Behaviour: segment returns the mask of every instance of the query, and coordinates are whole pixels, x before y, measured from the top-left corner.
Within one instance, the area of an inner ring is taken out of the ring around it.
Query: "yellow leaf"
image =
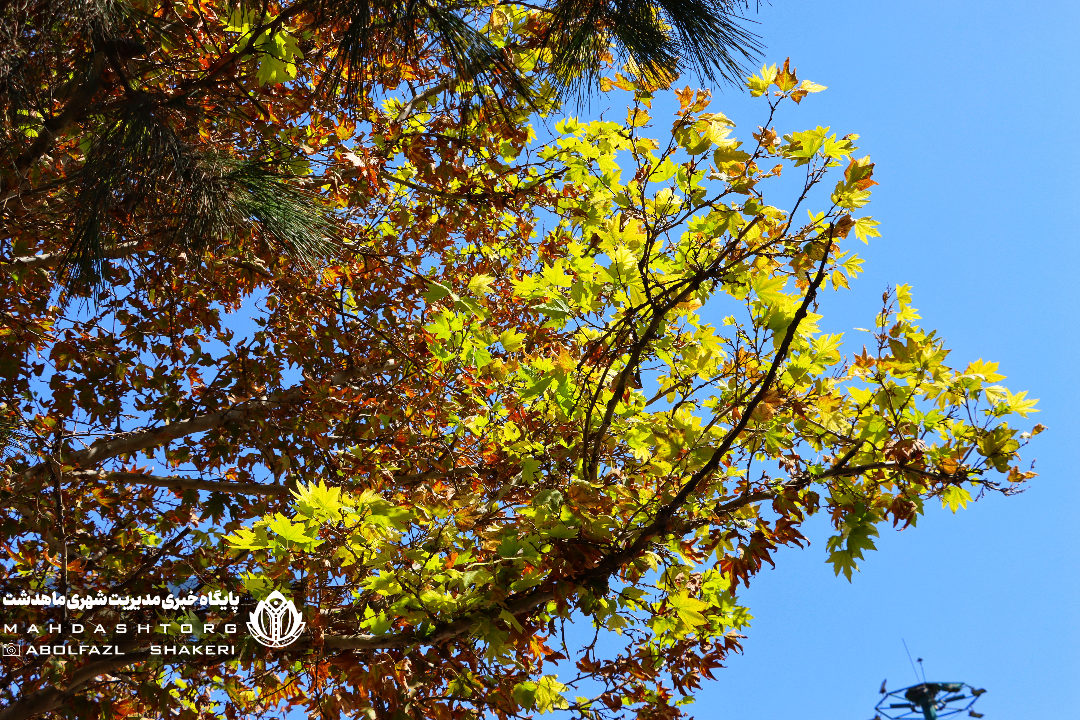
[[[639,127],[646,124],[650,119],[650,117],[646,111],[640,108],[629,108],[627,115],[627,126],[632,127]]]
[[[474,295],[481,296],[487,294],[495,279],[494,277],[482,274],[471,278],[468,284],[468,288]]]
[[[984,362],[981,358],[969,364],[965,370],[963,375],[971,375],[980,376],[984,382],[996,382],[1005,379],[1005,376],[997,372],[999,365],[997,362]]]
[[[790,58],[787,58],[780,72],[776,74],[773,82],[781,91],[786,92],[793,89],[798,82],[795,68],[790,68]]]

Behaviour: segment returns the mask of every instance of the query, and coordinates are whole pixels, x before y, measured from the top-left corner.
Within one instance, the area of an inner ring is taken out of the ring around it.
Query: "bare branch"
[[[0,261],[0,272],[9,272],[27,268],[53,268],[62,264],[69,255],[66,251],[37,255],[16,257],[6,261]],[[105,257],[110,258],[116,258],[129,257],[137,252],[140,243],[128,242],[103,250]]]
[[[133,472],[116,471],[112,472],[84,471],[71,472],[71,475],[82,478],[100,479],[110,483],[143,485],[190,490],[221,492],[231,494],[260,495],[283,495],[289,492],[293,485],[273,485],[261,483],[241,483],[228,481],[177,476],[162,476]]]
[[[79,468],[89,468],[111,459],[161,445],[174,439],[222,427],[228,423],[247,423],[265,411],[301,401],[308,395],[308,388],[301,384],[279,394],[245,401],[219,411],[162,426],[123,433],[85,449],[68,453],[61,457],[62,463]],[[391,360],[387,363],[338,371],[330,379],[330,385],[335,387],[346,386],[358,378],[379,372],[395,365],[395,361]],[[41,463],[22,473],[28,479],[39,477],[48,471],[48,463]]]
[[[409,100],[395,119],[396,123],[401,124],[405,123],[411,116],[417,105],[443,92],[452,88],[456,81],[448,80],[440,83],[418,94]],[[394,137],[395,141],[400,134],[400,130]]]
[[[882,469],[913,473],[927,478],[944,480],[953,479],[968,479],[966,472],[952,473],[935,472],[898,462],[878,462],[827,471],[816,477],[820,478],[829,477],[840,477],[860,475],[870,471]]]

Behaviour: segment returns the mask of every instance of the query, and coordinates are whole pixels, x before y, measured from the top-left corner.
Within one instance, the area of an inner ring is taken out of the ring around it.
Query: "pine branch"
[[[550,27],[544,44],[553,53],[549,66],[562,96],[579,95],[596,84],[604,67],[604,57],[610,46],[630,65],[631,74],[650,85],[665,86],[684,69],[690,69],[711,80],[719,79],[732,84],[738,83],[745,73],[743,62],[757,59],[762,47],[757,37],[742,27],[737,12],[746,4],[735,0],[624,0],[617,2],[602,0],[557,0],[550,11]]]
[[[153,238],[150,250],[171,258],[183,253],[196,259],[256,229],[273,248],[310,268],[337,246],[337,220],[313,191],[300,186],[291,174],[284,172],[291,160],[288,155],[267,153],[240,160],[203,150],[184,141],[176,132],[167,111],[148,101],[130,105],[116,122],[97,137],[80,172],[73,203],[74,233],[64,261],[59,265],[59,279],[69,289],[77,283],[101,284],[106,260],[133,235]],[[116,218],[136,218],[141,224]]]

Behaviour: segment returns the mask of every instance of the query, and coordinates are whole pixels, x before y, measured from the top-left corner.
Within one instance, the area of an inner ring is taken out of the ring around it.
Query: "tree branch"
[[[444,478],[455,477],[463,475],[497,472],[496,468],[491,468],[480,465],[473,465],[450,468],[445,470],[433,470],[417,473],[393,475],[393,481],[409,484],[439,478]]]
[[[9,272],[26,268],[53,268],[61,264],[70,254],[66,251],[38,255],[17,257],[4,261],[0,261],[0,271]],[[103,251],[106,258],[116,258],[127,257],[136,253],[140,243],[129,242],[120,244],[114,247],[108,248]]]
[[[753,412],[762,401],[776,379],[800,325],[805,318],[819,288],[824,280],[830,252],[826,248],[815,277],[811,281],[806,294],[795,314],[757,392],[743,410],[740,419],[728,432],[707,463],[687,481],[673,499],[659,509],[654,518],[638,535],[637,539],[622,549],[604,558],[593,570],[593,577],[610,575],[630,559],[637,556],[654,537],[667,531],[669,523],[677,510],[682,507],[703,480],[718,469],[722,460],[746,427]],[[829,243],[831,248],[832,233],[830,228]]]
[[[461,200],[477,202],[490,201],[495,199],[508,200],[530,191],[546,182],[561,177],[565,171],[561,171],[545,175],[528,184],[509,191],[485,193],[453,193],[422,185],[396,176],[385,171],[379,171],[378,176],[383,179],[412,189],[423,193],[451,200]]]
[[[826,471],[814,478],[835,477],[840,477],[858,475],[874,470],[882,469],[913,473],[925,477],[933,479],[967,478],[966,473],[947,473],[935,472],[915,467],[899,462],[884,461]]]
[[[14,164],[15,178],[11,187],[4,189],[2,199],[6,199],[17,192],[19,182],[28,169],[42,156],[50,150],[58,137],[64,133],[69,127],[87,114],[91,108],[90,101],[99,89],[101,76],[105,61],[104,53],[95,52],[91,60],[89,73],[85,81],[74,94],[60,113],[47,119],[30,147],[17,157]]]
[[[228,423],[247,423],[256,412],[275,408],[302,400],[309,392],[303,384],[276,395],[245,401],[220,411],[173,423],[161,427],[147,428],[122,434],[111,439],[96,443],[88,448],[68,453],[60,458],[63,464],[85,469],[117,457],[130,454],[163,444],[174,439],[222,427]],[[330,386],[346,386],[359,377],[381,371],[395,364],[392,359],[389,363],[338,371],[330,379]],[[48,462],[43,462],[25,471],[22,475],[28,479],[37,478],[48,472]]]
[[[69,681],[62,688],[54,686],[43,688],[31,693],[0,711],[0,720],[27,720],[32,717],[51,711],[77,692],[86,684],[101,675],[117,671],[134,661],[149,658],[149,651],[144,651],[139,658],[112,659],[92,662],[75,671]]]
[[[423,645],[435,645],[468,633],[477,623],[491,618],[504,610],[515,616],[524,615],[555,599],[553,590],[538,588],[517,596],[511,596],[508,601],[491,608],[473,612],[436,627],[433,632],[421,636],[412,631],[381,635],[360,634],[323,636],[321,646],[336,651],[397,649]],[[138,644],[122,648],[125,654],[123,659],[91,662],[79,669],[63,689],[52,687],[38,690],[0,712],[0,720],[26,720],[34,715],[44,713],[54,709],[83,686],[98,676],[116,671],[129,664],[150,659],[149,651],[139,650]],[[718,508],[718,512],[729,512],[775,496],[780,489],[743,495]],[[314,637],[306,637],[299,640],[281,651],[289,653],[306,652],[315,647]],[[576,584],[581,584],[604,573],[597,566],[567,580]],[[805,477],[797,482],[810,482]]]
[[[170,552],[191,530],[191,526],[183,528],[179,533],[169,540],[164,543],[145,559],[136,570],[129,574],[127,578],[111,589],[111,593],[118,593],[128,587],[135,581],[148,569],[156,563],[165,553]]]
[[[133,472],[116,471],[106,472],[85,470],[69,473],[76,477],[101,480],[119,484],[147,485],[160,487],[252,495],[282,495],[287,493],[294,487],[292,483],[285,485],[275,485],[260,483],[244,483],[179,476],[162,476]]]
[[[753,412],[777,378],[798,330],[823,281],[829,256],[827,251],[757,391],[705,466],[695,473],[672,500],[663,506],[634,541],[607,555],[597,564],[563,580],[576,585],[617,572],[657,535],[669,531],[673,516],[705,477],[712,473],[746,427]],[[62,460],[67,464],[88,465],[147,448],[174,438],[219,427],[228,422],[245,422],[252,412],[302,399],[307,393],[306,386],[297,386],[280,394],[245,402],[229,408],[162,427],[133,432],[69,454]],[[384,635],[335,635],[321,638],[321,645],[333,651],[376,650],[438,644],[469,633],[476,625],[505,610],[516,616],[526,614],[556,598],[551,585],[513,596],[504,602],[452,619],[421,635],[412,630]],[[134,645],[124,658],[88,663],[74,673],[66,686],[39,689],[0,712],[0,720],[21,720],[52,710],[97,677],[149,658],[149,653]],[[129,472],[97,473],[82,471],[81,475],[134,483],[222,491],[255,485],[259,492],[284,492],[287,487],[219,482],[192,478],[155,476]],[[715,508],[723,514],[770,498],[794,486],[806,485],[821,477],[847,475],[874,469],[908,469],[897,463],[876,463],[848,468],[844,466],[852,452],[821,476],[805,475],[773,489],[744,494]],[[347,385],[359,375],[384,369],[384,365],[336,373],[330,380],[331,385]],[[306,652],[314,647],[316,640],[309,636],[290,646],[285,652]],[[434,471],[398,476],[398,480],[424,480]],[[29,477],[48,470],[44,463],[26,472]],[[470,472],[475,468],[456,468],[436,474]]]
[[[393,122],[402,125],[410,118],[417,105],[443,92],[452,88],[457,80],[446,80],[418,94],[409,100],[404,106]],[[400,129],[395,135],[391,143],[397,139],[401,135]]]

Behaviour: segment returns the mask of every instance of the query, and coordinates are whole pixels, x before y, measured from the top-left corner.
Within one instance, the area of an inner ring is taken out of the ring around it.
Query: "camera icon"
[[[4,643],[2,647],[2,657],[17,657],[21,656],[21,645],[14,643]]]

